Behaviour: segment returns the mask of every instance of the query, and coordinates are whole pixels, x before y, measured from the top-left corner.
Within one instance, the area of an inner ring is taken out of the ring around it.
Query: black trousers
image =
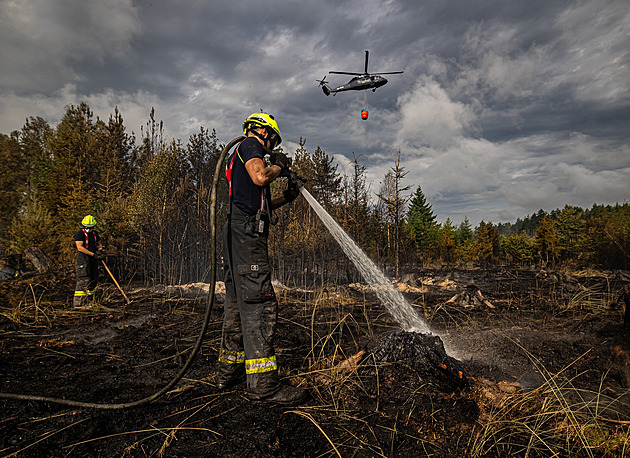
[[[222,332],[222,339],[216,376],[225,380],[245,371],[247,375],[248,389],[255,391],[274,389],[277,382],[277,364],[273,341],[276,327],[278,303],[271,282],[271,268],[268,255],[268,223],[263,233],[258,233],[255,218],[247,215],[233,205],[224,227],[225,275],[226,291]]]
[[[98,278],[98,263],[92,257],[78,251],[76,261],[76,283],[73,302],[73,306],[80,306],[86,298],[93,296],[95,287],[96,287]]]

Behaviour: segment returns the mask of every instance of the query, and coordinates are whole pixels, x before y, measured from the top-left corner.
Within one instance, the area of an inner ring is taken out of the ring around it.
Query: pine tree
[[[555,261],[559,253],[559,238],[555,232],[553,220],[548,216],[544,216],[535,232],[535,236],[534,243],[538,251],[541,263],[547,263]]]
[[[42,117],[29,117],[20,132],[19,137],[20,145],[24,154],[24,158],[29,164],[29,179],[28,194],[32,194],[40,181],[42,166],[46,165],[53,156],[51,148],[51,141],[54,134],[54,130]]]
[[[456,249],[455,234],[450,218],[447,218],[447,220],[441,227],[439,231],[438,242],[439,253],[441,260],[450,266],[454,262]]]
[[[115,107],[114,114],[110,115],[108,123],[106,127],[106,154],[104,159],[107,161],[104,165],[105,174],[117,174],[121,187],[120,192],[125,194],[129,192],[135,183],[137,174],[137,152],[135,148],[135,136],[126,134],[126,129],[123,118],[117,107]]]
[[[436,222],[436,216],[433,212],[431,204],[428,203],[420,185],[419,184],[410,201],[409,209],[407,215],[408,226],[415,243],[418,254],[425,254],[435,242],[437,238],[438,226]]]
[[[0,254],[2,254],[8,242],[8,229],[11,223],[18,215],[24,204],[24,197],[28,188],[29,164],[19,142],[18,133],[14,132],[10,137],[0,133],[0,160],[2,164],[3,170],[0,174]]]
[[[394,218],[394,222],[395,242],[394,246],[395,254],[395,274],[396,278],[400,278],[400,247],[402,246],[401,241],[401,226],[404,221],[404,215],[405,205],[409,198],[404,193],[410,189],[410,186],[402,186],[402,181],[407,174],[403,167],[400,164],[401,151],[399,149],[397,161],[394,167],[392,167],[395,188],[394,193],[394,206],[393,210]]]
[[[337,166],[333,164],[334,159],[330,157],[318,146],[313,154],[311,159],[313,166],[313,178],[312,189],[313,195],[324,208],[331,211],[339,201],[340,193],[339,189],[342,179],[337,170]]]
[[[460,224],[455,233],[455,239],[456,245],[459,251],[464,255],[470,252],[471,246],[473,245],[475,238],[474,232],[469,220],[466,215],[463,220]]]
[[[475,252],[478,260],[487,265],[498,256],[500,247],[499,242],[499,234],[497,228],[490,222],[486,223],[482,220],[476,232]]]
[[[584,211],[580,208],[567,205],[557,213],[555,220],[555,227],[557,232],[559,248],[562,252],[563,258],[567,259],[576,258],[577,256],[576,250],[580,235],[583,231],[585,226],[585,221],[583,217]]]
[[[312,187],[313,195],[324,208],[339,220],[337,213],[338,205],[341,200],[340,186],[342,179],[337,170],[337,166],[333,164],[333,158],[330,157],[318,146],[312,156],[311,161],[313,165],[313,182]],[[321,229],[318,234],[319,245],[318,253],[319,263],[317,267],[322,287],[328,278],[330,270],[334,267],[338,270],[340,263],[345,262],[345,255],[340,252],[331,234],[326,229]],[[319,228],[322,224],[318,221]]]
[[[591,265],[597,265],[609,268],[622,268],[627,269],[630,264],[630,204],[626,203],[622,205],[609,206],[595,205],[585,212],[587,218],[584,231],[580,235],[580,239],[577,246],[578,253],[581,261]]]
[[[350,215],[350,232],[357,243],[361,246],[365,244],[366,233],[367,229],[367,222],[369,218],[369,188],[366,182],[366,167],[359,163],[360,156],[356,157],[353,152],[353,172],[349,180],[348,186],[349,192],[348,206]]]
[[[522,265],[527,263],[531,263],[534,259],[534,254],[535,252],[534,241],[524,232],[520,234],[510,234],[509,237],[502,237],[500,241],[500,245],[502,257],[510,264]]]

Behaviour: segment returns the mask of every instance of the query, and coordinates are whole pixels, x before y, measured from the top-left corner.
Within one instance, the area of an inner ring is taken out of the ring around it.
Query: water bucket
[[[369,114],[367,110],[362,110],[361,113],[361,117],[363,120],[367,120]]]

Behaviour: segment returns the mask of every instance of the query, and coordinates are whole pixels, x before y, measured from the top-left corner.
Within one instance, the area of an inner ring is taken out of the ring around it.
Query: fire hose
[[[197,340],[189,357],[177,375],[166,385],[162,389],[151,395],[142,399],[125,403],[97,403],[77,401],[51,397],[9,393],[0,393],[0,398],[27,401],[46,402],[76,407],[109,410],[119,410],[146,405],[162,397],[179,383],[191,366],[199,352],[209,325],[210,317],[214,304],[214,299],[216,275],[216,215],[218,182],[221,175],[225,158],[231,148],[246,137],[241,136],[230,141],[222,152],[217,162],[212,186],[210,215],[211,227],[211,248],[212,256],[209,292],[202,326]]]

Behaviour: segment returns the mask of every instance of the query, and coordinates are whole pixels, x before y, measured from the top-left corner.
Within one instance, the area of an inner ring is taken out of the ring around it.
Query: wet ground
[[[595,415],[610,421],[611,427],[624,428],[630,417],[630,334],[622,325],[623,308],[615,304],[616,294],[627,278],[611,273],[565,274],[526,270],[446,270],[417,272],[410,284],[399,285],[412,305],[426,318],[439,339],[432,351],[415,351],[428,341],[405,337],[366,286],[333,286],[317,291],[277,288],[280,306],[276,348],[284,382],[308,388],[310,398],[299,408],[249,402],[240,387],[224,394],[215,391],[213,371],[220,338],[221,303],[212,310],[209,329],[199,355],[177,388],[151,404],[127,410],[77,409],[52,403],[0,399],[0,456],[182,456],[282,457],[287,456],[464,456],[476,454],[474,439],[503,396],[532,392],[549,382],[570,386],[586,405],[591,397],[599,398]],[[0,391],[56,397],[98,403],[123,403],[147,397],[160,390],[181,370],[199,333],[205,310],[205,299],[191,297],[183,290],[141,289],[128,293],[133,302],[126,307],[113,286],[101,287],[96,307],[78,311],[67,308],[68,292],[55,289],[55,280],[35,276],[27,280],[5,280],[0,287],[5,298],[0,307]],[[491,306],[448,301],[473,282]],[[444,358],[438,350],[442,342],[450,358]]]

